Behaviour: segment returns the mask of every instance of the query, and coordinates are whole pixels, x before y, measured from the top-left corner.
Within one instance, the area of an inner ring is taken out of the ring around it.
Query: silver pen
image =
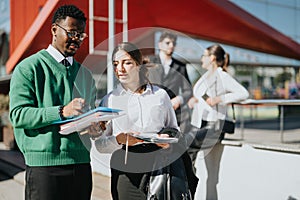
[[[128,146],[129,134],[126,133],[126,141],[125,154],[125,162],[124,160],[125,166],[127,164],[128,150]]]

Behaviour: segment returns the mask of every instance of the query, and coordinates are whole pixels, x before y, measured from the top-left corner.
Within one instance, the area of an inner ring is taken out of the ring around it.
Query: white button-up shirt
[[[170,99],[167,93],[162,89],[156,86],[147,85],[146,90],[141,94],[132,92],[123,88],[121,84],[119,84],[116,89],[104,97],[101,106],[111,107],[111,108],[123,110],[125,115],[114,119],[108,124],[105,132],[99,139],[95,141],[96,148],[103,153],[110,153],[121,147],[116,140],[116,136],[120,133],[132,132],[149,133],[149,134],[158,133],[162,128],[169,127],[175,128],[179,130],[176,119],[175,113],[172,107]]]
[[[219,119],[225,119],[227,110],[227,104],[241,101],[246,99],[249,95],[248,91],[232,77],[228,73],[223,71],[219,66],[212,75],[207,71],[196,83],[194,86],[193,91],[194,96],[198,99],[198,103],[195,104],[192,115],[192,119],[191,124],[199,128],[201,127],[201,120],[211,121],[215,121]],[[210,107],[203,98],[205,94],[210,97],[214,97],[219,96],[221,97],[221,102],[216,106]]]
[[[58,63],[61,63],[62,60],[67,59],[71,66],[73,63],[73,57],[70,56],[66,57],[63,56],[62,53],[61,53],[55,48],[50,44],[46,50]]]
[[[159,56],[160,56],[161,63],[162,61],[162,67],[163,65],[165,75],[167,75],[169,72],[171,67],[170,67],[172,63],[172,59],[167,59],[169,60],[164,59],[164,58],[161,54],[160,52]]]

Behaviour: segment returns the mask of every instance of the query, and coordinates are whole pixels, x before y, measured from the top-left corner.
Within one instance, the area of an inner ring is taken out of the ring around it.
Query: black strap
[[[236,122],[235,112],[234,107],[234,103],[232,103],[231,106],[232,106],[233,116],[233,122]]]

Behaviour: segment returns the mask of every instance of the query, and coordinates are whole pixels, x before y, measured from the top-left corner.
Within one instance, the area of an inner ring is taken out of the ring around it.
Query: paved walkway
[[[25,171],[24,173],[25,166],[24,161],[22,154],[18,151],[7,150],[3,143],[0,142],[0,200],[24,200]],[[111,200],[110,191],[110,177],[102,175],[98,173],[93,173],[93,181],[92,200]],[[2,172],[4,170],[5,174]]]
[[[25,172],[20,172],[13,177],[13,179],[10,179],[3,181],[0,182],[0,200],[23,200],[24,198],[24,188]],[[93,182],[94,182],[92,194],[92,200],[109,200],[111,199],[110,192],[110,178],[106,176],[103,176],[97,173],[93,173]]]
[[[223,143],[227,145],[225,150],[224,157],[222,161],[222,166],[228,173],[223,174],[219,188],[221,196],[219,200],[250,199],[262,200],[267,199],[287,199],[291,200],[300,199],[300,194],[292,190],[300,181],[300,177],[293,175],[281,173],[284,168],[289,169],[286,165],[281,168],[276,168],[280,174],[270,174],[274,176],[285,178],[286,182],[282,183],[286,188],[277,187],[272,187],[272,180],[268,181],[264,179],[263,185],[256,179],[251,179],[254,175],[264,177],[269,177],[268,173],[273,167],[274,163],[269,160],[274,155],[278,156],[278,159],[289,158],[293,155],[299,160],[300,152],[300,129],[288,130],[284,132],[284,142],[281,141],[281,133],[277,130],[250,129],[246,128],[243,134],[240,129],[236,129],[236,133],[232,135],[227,135]],[[10,179],[0,181],[0,200],[22,200],[24,193],[24,172],[20,172]],[[93,173],[93,179],[94,183],[92,195],[92,200],[110,200],[110,178],[97,173]],[[253,164],[250,160],[255,160],[259,158],[266,161],[265,167],[260,166],[259,168],[252,166],[252,170],[246,167]],[[5,149],[2,142],[0,143],[0,160],[12,152]],[[197,191],[197,200],[203,199],[204,189],[200,186]],[[22,156],[16,157],[15,151],[13,157],[15,163],[22,161]],[[281,197],[273,198],[272,193],[276,194],[279,190],[283,193]],[[241,165],[241,160],[247,156],[249,159],[249,163]],[[202,179],[205,179],[205,173],[203,174],[203,170],[199,170],[198,176]],[[203,159],[198,161],[197,168],[203,169]],[[244,183],[245,179],[237,179],[244,174],[248,174],[245,177],[248,182]],[[294,167],[300,169],[300,163],[293,163]],[[239,187],[239,183],[244,184],[241,189],[236,189]],[[251,192],[247,187],[257,188]],[[259,196],[263,194],[263,190],[267,191],[265,196]],[[240,166],[243,170],[239,170],[236,166]],[[238,174],[232,178],[231,174]],[[286,164],[291,161],[282,161]],[[236,180],[237,182],[230,182],[230,180]],[[266,170],[258,172],[262,168]],[[259,191],[258,187],[264,188]],[[247,194],[249,198],[243,197]],[[291,191],[286,192],[287,189]],[[228,191],[233,192],[229,194]],[[279,165],[277,162],[275,165]],[[255,196],[256,192],[258,196]],[[255,170],[257,170],[257,175]]]

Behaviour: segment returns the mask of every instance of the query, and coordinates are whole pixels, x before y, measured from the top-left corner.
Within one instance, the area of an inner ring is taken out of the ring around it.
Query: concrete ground
[[[293,200],[300,199],[300,192],[299,188],[300,182],[300,174],[298,171],[300,167],[300,129],[296,129],[286,130],[283,134],[283,142],[282,136],[278,130],[262,129],[256,129],[252,128],[246,128],[243,132],[238,127],[235,134],[226,136],[226,140],[222,141],[226,145],[221,163],[220,180],[218,187],[219,200],[264,200],[268,199],[273,200]],[[12,178],[6,180],[0,181],[0,200],[22,200],[24,193],[24,172],[19,172]],[[109,168],[103,169],[103,175],[93,166],[94,173],[93,174],[94,185],[92,195],[92,200],[110,200],[110,177],[107,175]],[[203,200],[205,193],[205,180],[207,176],[204,165],[203,156],[199,153],[196,166],[198,170],[197,174],[200,180],[196,195],[196,200]],[[0,160],[8,151],[3,146],[0,152]],[[107,157],[104,157],[103,163],[108,163]]]

